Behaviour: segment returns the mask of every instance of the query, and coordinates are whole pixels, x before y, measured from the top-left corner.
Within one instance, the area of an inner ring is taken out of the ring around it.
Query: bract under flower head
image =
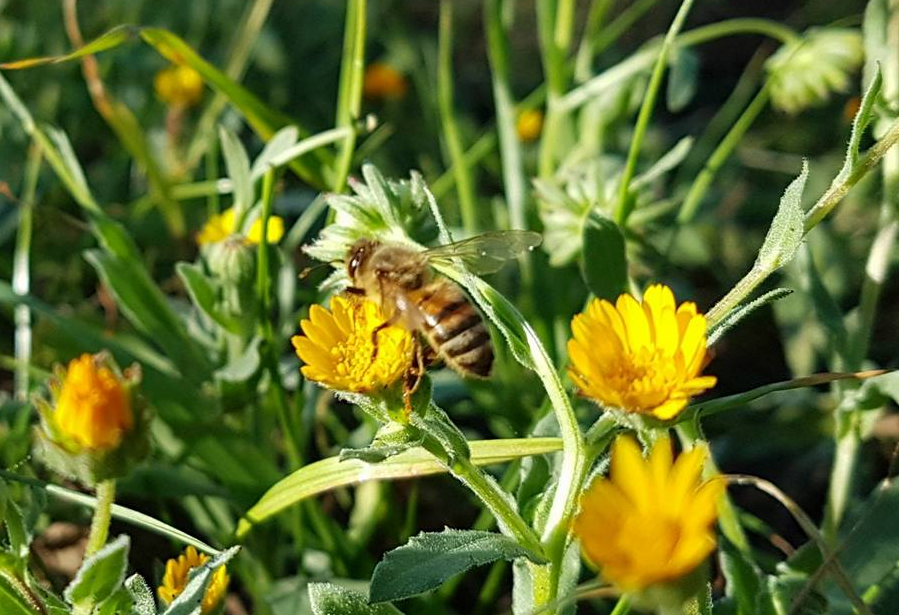
[[[698,313],[695,303],[686,302],[677,307],[672,291],[665,285],[653,285],[647,289],[641,303],[629,294],[621,294],[614,305],[604,300],[594,299],[583,313],[576,315],[572,322],[573,338],[567,343],[571,362],[569,374],[583,394],[608,406],[632,412],[651,414],[662,420],[673,418],[686,406],[690,397],[713,387],[716,382],[715,376],[700,376],[706,358],[706,318]]]
[[[241,230],[237,228],[236,210],[232,207],[219,214],[214,214],[197,234],[196,239],[198,245],[203,246],[219,242],[234,234],[239,234]],[[284,233],[284,220],[278,216],[270,216],[268,221],[267,238],[270,244],[278,244]],[[259,244],[262,240],[262,221],[258,217],[251,225],[245,236],[246,241],[252,244]]]
[[[309,319],[302,321],[301,325],[304,335],[297,335],[291,339],[299,358],[307,364],[300,369],[305,377],[333,389],[361,393],[370,393],[389,386],[398,380],[411,365],[414,350],[413,335],[403,327],[391,326],[378,329],[386,319],[375,302],[354,295],[334,296],[330,303],[330,311],[319,305],[310,307]],[[373,335],[377,329],[377,347],[373,342]]]
[[[176,559],[169,559],[166,564],[162,584],[158,589],[158,594],[161,600],[167,605],[183,592],[188,582],[190,570],[206,563],[210,559],[204,554],[198,553],[193,546],[188,546],[184,553]],[[223,564],[214,571],[205,593],[201,605],[201,612],[205,615],[213,611],[223,600],[226,594],[230,579],[225,566]]]
[[[132,428],[134,422],[129,393],[122,380],[113,370],[91,355],[85,354],[69,362],[52,417],[55,427],[62,436],[81,448],[93,450],[108,450],[118,446],[127,432]]]
[[[669,438],[658,439],[646,460],[634,438],[622,435],[612,446],[610,477],[596,479],[581,496],[581,508],[574,522],[574,531],[580,541],[582,552],[604,577],[625,591],[637,591],[656,584],[675,581],[697,568],[715,548],[714,524],[717,518],[717,503],[725,487],[724,480],[701,481],[700,476],[706,456],[705,448],[698,447],[682,454],[674,461]]]

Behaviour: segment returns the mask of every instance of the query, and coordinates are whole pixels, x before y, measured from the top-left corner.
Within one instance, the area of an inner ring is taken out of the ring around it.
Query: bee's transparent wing
[[[489,232],[456,242],[442,245],[426,250],[423,255],[430,261],[449,261],[455,258],[461,259],[468,269],[474,274],[488,274],[499,270],[503,264],[540,245],[543,237],[537,232],[521,230],[508,230]]]

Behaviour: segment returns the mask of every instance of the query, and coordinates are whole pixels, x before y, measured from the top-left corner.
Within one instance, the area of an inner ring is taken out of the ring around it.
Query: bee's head
[[[347,272],[351,281],[356,282],[359,270],[372,254],[378,242],[363,238],[356,241],[349,250],[347,255],[346,262]]]

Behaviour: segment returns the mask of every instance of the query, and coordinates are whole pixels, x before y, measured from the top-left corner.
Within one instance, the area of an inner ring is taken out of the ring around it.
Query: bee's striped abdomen
[[[422,330],[431,346],[447,365],[463,375],[485,378],[491,373],[493,354],[490,336],[479,314],[461,290],[447,281],[437,281],[423,288],[418,298],[418,305],[423,315],[423,323]]]

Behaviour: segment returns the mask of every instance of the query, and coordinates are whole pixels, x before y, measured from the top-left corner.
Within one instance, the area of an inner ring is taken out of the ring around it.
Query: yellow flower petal
[[[706,452],[698,448],[682,455],[672,462],[671,442],[666,438],[660,438],[644,460],[636,441],[624,435],[613,444],[610,478],[597,478],[581,496],[581,507],[572,525],[585,558],[600,571],[603,577],[625,591],[639,591],[652,585],[674,581],[695,569],[715,548],[714,524],[717,517],[717,503],[723,491],[724,481],[716,479],[704,482],[698,480]],[[642,507],[637,499],[651,502],[652,506]]]
[[[571,377],[583,394],[607,406],[620,408],[627,411],[654,415],[663,420],[674,418],[688,403],[690,397],[701,393],[715,385],[715,378],[699,375],[706,362],[706,318],[697,313],[695,304],[686,302],[678,306],[669,287],[657,284],[648,288],[641,303],[628,294],[619,297],[614,305],[604,300],[594,300],[572,320],[572,338],[568,344]]]
[[[161,600],[167,605],[183,592],[189,580],[189,574],[191,569],[201,566],[209,560],[208,556],[197,552],[193,546],[189,546],[177,559],[169,559],[166,564],[162,585],[158,588],[157,592]],[[220,566],[215,571],[204,595],[201,605],[201,611],[204,615],[213,611],[222,601],[226,594],[230,579],[225,566]]]

